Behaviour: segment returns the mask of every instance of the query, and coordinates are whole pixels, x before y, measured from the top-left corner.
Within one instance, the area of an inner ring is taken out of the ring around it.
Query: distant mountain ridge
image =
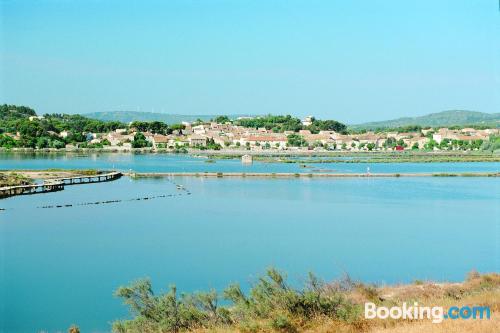
[[[462,110],[449,110],[417,117],[406,117],[383,121],[371,122],[349,126],[350,129],[359,130],[365,129],[370,130],[399,127],[404,126],[415,125],[435,127],[442,126],[465,125],[485,125],[495,127],[500,127],[500,113],[486,113],[474,111]]]
[[[81,114],[86,117],[106,121],[119,121],[124,123],[128,123],[134,121],[161,121],[170,124],[180,123],[184,121],[192,122],[198,119],[205,121],[215,118],[220,115],[192,115],[172,114],[149,112],[125,111],[109,111],[105,112],[98,112]],[[226,115],[231,119],[235,119],[238,117],[243,117],[248,115]]]
[[[355,130],[371,130],[400,127],[411,125],[429,126],[431,127],[461,125],[484,125],[494,127],[500,127],[500,113],[486,113],[474,111],[462,110],[449,110],[416,117],[404,117],[391,120],[364,123],[360,124],[350,125],[349,128]],[[180,123],[183,121],[193,122],[199,119],[207,121],[220,115],[189,115],[131,111],[108,111],[106,112],[97,112],[82,114],[84,116],[95,119],[106,121],[119,121],[124,123],[128,123],[134,121],[161,121],[170,124]],[[251,116],[253,115],[232,114],[234,115],[226,115],[231,119],[235,119],[239,117]]]

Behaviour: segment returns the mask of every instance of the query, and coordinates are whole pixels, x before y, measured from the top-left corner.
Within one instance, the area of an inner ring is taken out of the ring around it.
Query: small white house
[[[241,157],[241,160],[244,165],[245,164],[251,164],[253,161],[253,159],[251,155],[246,154]]]
[[[313,116],[306,116],[302,121],[302,125],[305,126],[310,126],[312,124],[313,120]]]
[[[67,131],[61,131],[59,134],[60,137],[63,138],[67,138],[70,134],[71,136],[71,132]]]

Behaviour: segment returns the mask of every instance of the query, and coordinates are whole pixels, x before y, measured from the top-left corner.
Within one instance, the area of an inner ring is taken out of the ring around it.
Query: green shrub
[[[306,284],[302,289],[296,289],[287,284],[285,275],[272,267],[265,275],[260,277],[246,295],[237,284],[230,285],[223,293],[221,298],[215,290],[204,293],[183,294],[178,298],[175,287],[170,287],[169,291],[162,295],[154,295],[149,280],[140,280],[127,287],[122,287],[117,290],[115,295],[123,299],[135,317],[130,320],[120,321],[113,323],[113,331],[120,333],[143,332],[175,332],[198,328],[211,328],[234,324],[246,332],[256,332],[260,330],[260,323],[273,329],[285,332],[294,332],[298,330],[293,322],[304,322],[320,316],[324,316],[339,320],[351,322],[359,316],[360,311],[358,307],[345,298],[344,294],[310,274]],[[218,305],[220,298],[230,301],[230,305],[223,307]]]
[[[276,330],[279,331],[284,332],[288,332],[293,333],[291,332],[296,332],[297,330],[292,322],[290,318],[285,315],[280,314],[271,320],[271,327]]]

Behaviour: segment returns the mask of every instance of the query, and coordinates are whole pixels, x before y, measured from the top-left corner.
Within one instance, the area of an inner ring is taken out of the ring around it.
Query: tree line
[[[316,134],[320,131],[335,131],[341,133],[347,133],[347,126],[344,124],[334,120],[320,120],[313,117],[311,120],[311,124],[306,126],[302,123],[300,119],[287,115],[284,116],[280,115],[275,116],[273,115],[265,115],[267,116],[236,120],[235,124],[245,127],[254,128],[265,128],[277,133],[288,131],[297,132],[301,130],[310,130],[312,134]]]

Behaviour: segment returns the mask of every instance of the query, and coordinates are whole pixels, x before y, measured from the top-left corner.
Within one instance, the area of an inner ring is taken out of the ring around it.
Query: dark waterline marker
[[[154,196],[146,197],[142,197],[130,199],[122,199],[110,200],[91,202],[75,204],[55,205],[39,206],[35,208],[45,208],[43,209],[52,208],[58,208],[78,206],[84,206],[93,205],[106,204],[124,202],[147,200],[151,200],[153,199],[171,197],[182,196],[182,193],[175,194],[165,194]],[[177,184],[169,179],[168,182],[174,184],[178,190],[184,191],[186,195],[191,195],[191,192],[182,186]],[[1,211],[6,209],[0,209]]]

